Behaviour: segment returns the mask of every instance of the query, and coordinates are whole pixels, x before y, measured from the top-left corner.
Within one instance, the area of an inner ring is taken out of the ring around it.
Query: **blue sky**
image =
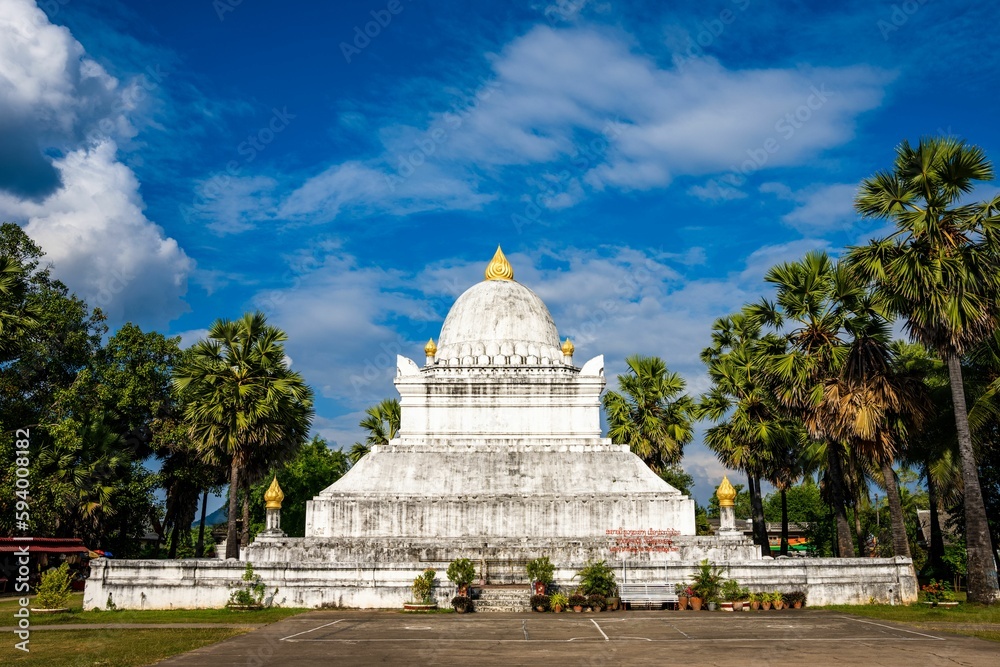
[[[17,221],[43,246],[57,274],[79,295],[108,311],[113,327],[129,320],[194,342],[214,320],[258,308],[289,333],[288,355],[318,392],[316,432],[347,448],[358,436],[358,416],[366,406],[392,393],[395,354],[420,358],[424,341],[437,334],[451,301],[477,280],[499,242],[520,279],[548,303],[561,334],[575,339],[578,360],[606,354],[610,387],[627,353],[659,354],[699,392],[707,387],[697,352],[707,344],[710,322],[765,292],[760,276],[772,264],[817,248],[835,250],[880,232],[851,214],[850,201],[858,180],[889,164],[900,139],[954,133],[1000,157],[996,120],[1000,10],[988,2],[765,3],[753,0],[676,3],[611,2],[467,3],[411,0],[331,3],[216,2],[103,2],[96,0],[0,0],[0,218]],[[684,465],[698,480],[695,496],[704,503],[723,470],[697,442],[688,447]]]

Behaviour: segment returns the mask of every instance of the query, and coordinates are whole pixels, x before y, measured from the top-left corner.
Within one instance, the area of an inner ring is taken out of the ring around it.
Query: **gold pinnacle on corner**
[[[564,355],[568,357],[572,357],[575,351],[575,347],[568,337],[567,337],[561,347],[561,350]]]
[[[485,271],[485,280],[513,280],[514,275],[512,267],[504,255],[500,246],[498,245],[497,251],[488,265]]]
[[[717,490],[716,494],[719,501],[720,507],[733,507],[735,503],[736,491],[729,481],[725,475]]]
[[[433,339],[434,338],[430,338],[424,349],[426,356],[431,357],[436,357],[437,347]]]
[[[265,509],[280,509],[284,498],[284,495],[275,476],[271,484],[264,495],[265,505]]]

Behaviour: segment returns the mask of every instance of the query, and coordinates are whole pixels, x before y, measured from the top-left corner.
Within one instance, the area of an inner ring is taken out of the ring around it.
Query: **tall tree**
[[[961,358],[998,327],[998,296],[1000,292],[1000,196],[979,204],[962,204],[960,199],[973,190],[975,182],[994,179],[993,167],[981,149],[950,137],[921,139],[915,147],[905,141],[897,147],[892,171],[881,171],[863,181],[854,206],[863,217],[888,220],[897,228],[890,236],[850,250],[850,260],[861,276],[875,284],[893,312],[905,318],[909,335],[939,353],[948,366],[964,489],[964,507],[968,560],[968,600],[990,604],[997,601],[1000,592],[968,417]]]
[[[239,559],[239,543],[237,517],[241,474],[267,454],[280,454],[304,442],[313,416],[312,392],[300,375],[288,367],[283,344],[287,337],[280,329],[267,324],[265,316],[258,312],[245,314],[239,321],[218,320],[210,328],[207,339],[197,342],[174,374],[175,387],[187,397],[186,417],[190,424],[192,440],[211,458],[228,460],[230,468],[229,506],[226,557]]]
[[[670,372],[661,358],[633,355],[626,358],[628,372],[617,376],[619,391],[607,391],[602,399],[609,426],[609,436],[615,444],[628,444],[630,449],[657,473],[680,462],[684,446],[693,438],[692,419],[693,400],[684,392],[685,383],[679,374]]]
[[[775,397],[769,372],[770,359],[784,348],[785,342],[779,336],[762,334],[760,323],[744,312],[718,319],[713,325],[712,346],[702,351],[701,358],[707,365],[712,388],[700,398],[695,410],[695,415],[716,423],[706,431],[705,443],[726,467],[742,471],[747,475],[754,537],[764,556],[770,556],[770,547],[763,510],[760,478],[774,476],[777,456],[793,447],[798,428],[795,421],[785,416]]]

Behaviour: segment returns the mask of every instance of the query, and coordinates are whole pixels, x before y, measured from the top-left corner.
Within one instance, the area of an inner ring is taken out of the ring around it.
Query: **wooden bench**
[[[640,604],[647,608],[651,608],[654,604],[660,607],[664,604],[670,604],[677,605],[678,597],[674,592],[674,585],[642,584],[620,584],[619,589],[619,597],[623,606],[627,604],[635,605]]]

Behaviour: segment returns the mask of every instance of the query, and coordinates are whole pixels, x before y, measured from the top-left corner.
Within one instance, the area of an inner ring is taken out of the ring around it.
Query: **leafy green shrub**
[[[806,600],[806,596],[805,592],[801,591],[793,591],[785,594],[784,599],[785,603],[789,606],[791,606],[797,603],[804,605]]]
[[[229,599],[228,606],[254,607],[262,606],[266,591],[266,587],[261,577],[254,572],[252,565],[248,561],[241,579],[242,583],[237,585],[237,587],[232,591]]]
[[[573,577],[581,580],[580,587],[584,595],[600,595],[606,597],[614,597],[617,592],[616,578],[613,569],[607,565],[605,560],[589,562]]]
[[[596,611],[603,611],[607,606],[607,600],[605,596],[598,594],[593,594],[587,597],[587,604]]]
[[[451,604],[457,613],[464,613],[472,609],[472,600],[467,596],[456,596],[451,599]]]
[[[708,601],[717,598],[723,579],[721,569],[714,567],[709,563],[708,559],[703,559],[700,564],[698,571],[691,577],[692,587],[698,597]]]
[[[565,608],[569,605],[569,600],[565,594],[559,592],[555,592],[550,597],[550,604],[553,608],[557,606]]]
[[[737,581],[732,579],[728,579],[722,584],[720,595],[723,601],[733,601],[742,599],[741,596],[742,589]]]
[[[527,564],[526,569],[527,574],[532,581],[542,582],[547,585],[552,584],[554,579],[554,567],[547,556],[543,556],[532,560]]]
[[[546,612],[550,610],[550,596],[546,595],[535,594],[531,596],[530,604],[532,609],[537,611],[540,607],[540,611]]]
[[[35,602],[41,609],[57,609],[66,607],[71,595],[71,578],[69,574],[69,565],[65,562],[57,568],[52,568],[41,575],[41,579],[37,588]]]
[[[924,600],[935,604],[940,602],[951,601],[953,597],[951,593],[943,583],[933,578],[930,583],[921,587],[921,590]]]
[[[421,604],[432,604],[431,592],[433,587],[436,571],[432,569],[426,569],[423,573],[415,578],[411,589],[414,597],[414,601]]]
[[[451,561],[446,573],[448,579],[454,583],[459,589],[472,583],[475,577],[475,567],[472,561],[466,558],[462,558]]]

